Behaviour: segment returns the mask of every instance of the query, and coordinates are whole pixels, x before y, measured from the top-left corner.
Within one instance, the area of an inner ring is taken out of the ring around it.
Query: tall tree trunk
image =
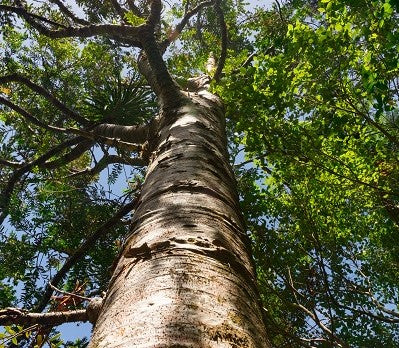
[[[228,162],[223,109],[218,98],[208,92],[203,91],[192,95],[177,109],[162,112],[159,128],[151,146],[152,153],[141,195],[132,222],[132,231],[112,278],[100,315],[95,325],[90,347],[268,347],[250,251],[249,245],[240,211],[234,176]]]

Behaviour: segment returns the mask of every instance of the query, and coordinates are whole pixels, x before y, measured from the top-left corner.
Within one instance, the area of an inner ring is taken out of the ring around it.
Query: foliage
[[[253,170],[240,169],[240,180],[245,214],[248,218],[257,262],[262,295],[267,310],[270,329],[275,346],[316,344],[331,346],[338,344],[360,347],[381,345],[391,347],[399,344],[398,327],[399,276],[398,249],[399,207],[398,184],[398,66],[397,57],[399,48],[398,13],[392,1],[349,1],[323,0],[315,3],[296,1],[268,11],[258,10],[249,26],[256,31],[255,45],[256,53],[253,64],[241,68],[233,78],[226,78],[223,86],[216,88],[226,101],[229,116],[234,120],[235,139],[241,142],[248,159],[253,159]]]

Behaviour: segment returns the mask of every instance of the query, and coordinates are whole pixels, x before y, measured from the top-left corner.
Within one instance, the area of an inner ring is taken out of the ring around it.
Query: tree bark
[[[144,184],[132,222],[131,232],[114,273],[98,319],[94,328],[90,347],[269,347],[256,282],[248,238],[240,211],[235,179],[228,160],[223,108],[217,97],[206,91],[191,94],[179,108],[163,110],[158,128],[150,144],[151,154]]]

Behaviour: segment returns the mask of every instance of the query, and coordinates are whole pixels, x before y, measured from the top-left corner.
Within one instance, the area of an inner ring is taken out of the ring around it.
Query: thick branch
[[[101,124],[95,127],[92,131],[93,134],[98,136],[110,138],[115,138],[128,143],[144,144],[148,140],[150,135],[154,131],[155,125],[154,121],[152,123],[144,125],[134,126],[125,126],[113,124]]]
[[[83,125],[87,126],[90,122],[76,112],[72,110],[59,100],[52,94],[48,91],[25,77],[16,73],[0,77],[0,83],[19,82],[24,84],[37,93],[41,95],[51,102],[54,106],[58,108],[64,115],[73,119],[77,122]]]
[[[147,19],[146,24],[147,27],[153,30],[157,24],[158,25],[160,23],[162,7],[162,1],[160,0],[152,0],[151,3],[151,7],[150,14]]]
[[[90,139],[97,142],[118,148],[130,151],[141,151],[142,149],[142,144],[133,143],[124,141],[118,138],[114,138],[106,137],[105,136],[96,134],[89,131],[72,128],[68,128],[68,131],[75,134],[80,135],[88,139]]]
[[[220,56],[218,61],[218,65],[215,72],[213,78],[216,82],[220,79],[225,63],[227,55],[227,44],[228,40],[227,31],[227,26],[225,21],[223,12],[220,6],[220,0],[216,0],[214,5],[215,11],[217,15],[221,32],[221,51]]]
[[[53,30],[48,28],[44,25],[36,20],[38,16],[31,14],[23,6],[16,7],[0,5],[0,10],[16,13],[21,16],[34,28],[41,34],[54,39],[58,38],[75,37],[90,37],[100,35],[123,41],[126,39],[133,46],[141,47],[140,40],[140,33],[142,26],[115,25],[113,24],[98,24],[100,25],[91,24],[79,27],[63,27],[63,29]]]
[[[30,313],[26,311],[20,309],[14,308],[8,308],[0,311],[0,325],[21,325],[28,326],[37,324],[42,325],[48,325],[55,326],[60,325],[64,323],[71,322],[85,322],[89,320],[86,310],[87,309],[56,312],[40,313]]]
[[[137,203],[137,198],[131,202],[127,204],[118,210],[114,216],[107,221],[89,236],[73,254],[69,257],[61,268],[57,273],[50,281],[49,283],[56,287],[59,284],[69,271],[87,252],[90,248],[94,246],[95,242],[100,238],[110,232],[113,226],[119,222],[121,218],[122,218],[134,209]],[[35,310],[40,312],[43,311],[51,297],[53,290],[49,284],[48,284],[45,289],[44,293],[42,297],[35,307]]]
[[[76,145],[71,151],[67,153],[63,156],[49,162],[44,163],[41,167],[47,169],[53,169],[58,168],[64,165],[69,163],[78,158],[94,144],[95,143],[91,140],[86,140]]]

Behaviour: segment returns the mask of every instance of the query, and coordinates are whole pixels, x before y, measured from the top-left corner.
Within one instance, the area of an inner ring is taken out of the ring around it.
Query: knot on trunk
[[[86,309],[87,316],[90,322],[90,323],[95,324],[95,322],[96,322],[103,304],[103,299],[100,297],[94,297],[89,303]]]

